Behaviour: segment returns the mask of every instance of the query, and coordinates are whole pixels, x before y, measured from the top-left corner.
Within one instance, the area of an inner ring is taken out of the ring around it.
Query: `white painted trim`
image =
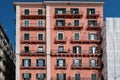
[[[20,80],[20,54],[19,56],[20,52],[20,6],[18,5],[16,5],[16,80]]]
[[[50,68],[51,70],[50,63],[51,65],[50,58],[50,51],[51,53],[50,49],[51,51],[50,44],[50,6],[48,5],[46,5],[46,45],[47,47],[46,48],[47,52],[46,50],[47,58],[47,80],[50,80],[51,78],[51,74],[50,76],[51,73]]]

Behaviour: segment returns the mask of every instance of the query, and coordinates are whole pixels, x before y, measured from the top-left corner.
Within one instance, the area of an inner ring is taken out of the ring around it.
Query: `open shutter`
[[[98,40],[98,34],[95,34],[95,40]]]
[[[59,66],[59,59],[57,59],[57,66]]]
[[[29,66],[31,66],[31,60],[29,58]]]
[[[58,10],[59,9],[55,8],[55,14],[58,14]]]
[[[82,66],[82,59],[80,59],[79,62],[79,66]]]
[[[63,14],[66,14],[66,8],[63,9]]]
[[[95,52],[98,53],[98,47],[95,47]]]
[[[81,53],[81,46],[79,46],[79,53]]]
[[[89,53],[93,53],[92,48],[90,45],[89,49]]]
[[[63,74],[64,78],[64,80],[66,80],[66,74]]]
[[[66,66],[66,62],[64,58],[63,61],[63,66]]]
[[[98,60],[95,60],[95,65],[98,66]]]
[[[45,66],[45,60],[43,58],[43,66]]]
[[[73,53],[76,53],[76,46],[73,46]]]

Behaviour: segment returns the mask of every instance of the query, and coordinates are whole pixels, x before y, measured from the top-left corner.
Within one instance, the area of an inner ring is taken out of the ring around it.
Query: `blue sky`
[[[35,1],[33,0],[0,0],[0,22],[2,23],[5,30],[10,40],[13,45],[15,44],[15,11],[13,6],[13,2],[16,1]],[[104,17],[120,17],[120,0],[105,0],[104,9]],[[36,0],[39,1],[41,0]]]

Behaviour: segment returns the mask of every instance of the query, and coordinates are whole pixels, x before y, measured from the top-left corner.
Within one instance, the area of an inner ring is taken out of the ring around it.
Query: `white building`
[[[103,50],[103,60],[102,58],[104,65],[103,72],[104,80],[120,80],[120,18],[106,18],[105,27],[103,27],[101,35],[102,33],[103,37],[102,48]]]

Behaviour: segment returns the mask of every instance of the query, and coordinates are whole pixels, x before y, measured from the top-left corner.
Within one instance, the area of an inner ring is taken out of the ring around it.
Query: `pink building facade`
[[[16,60],[17,58],[16,65],[16,80],[103,80],[102,75],[102,68],[103,66],[102,62],[101,37],[101,29],[103,25],[103,3],[105,2],[96,2],[66,1],[45,1],[41,2],[15,2],[14,4],[16,8]]]

